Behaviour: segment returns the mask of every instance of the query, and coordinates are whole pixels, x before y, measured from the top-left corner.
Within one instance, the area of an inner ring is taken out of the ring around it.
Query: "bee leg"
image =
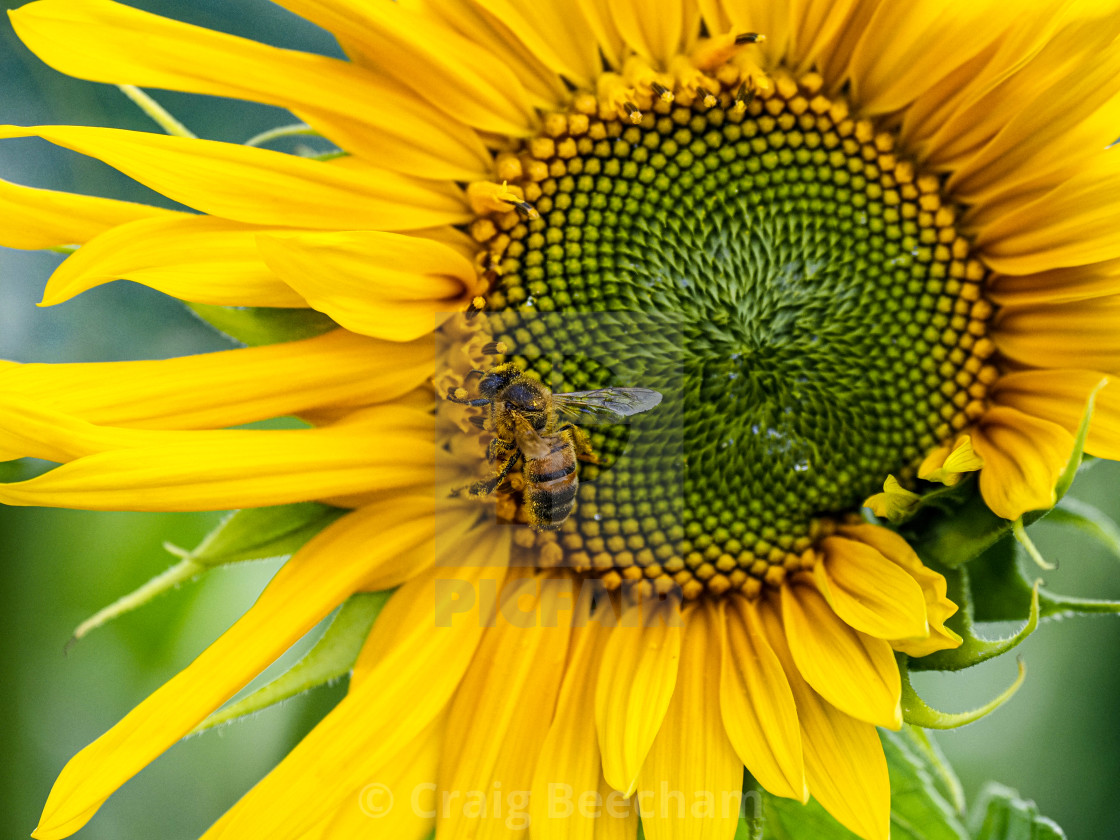
[[[458,388],[446,394],[445,398],[453,403],[477,407],[489,405],[491,401],[484,398],[470,399],[466,398],[466,389]]]
[[[467,486],[452,491],[451,495],[456,498],[465,491],[470,498],[480,498],[492,494],[507,476],[519,458],[519,452],[514,451],[503,463],[493,477],[475,482]]]
[[[505,457],[510,452],[508,443],[500,438],[493,438],[488,445],[486,455],[488,462],[493,463],[498,456]]]
[[[598,465],[602,463],[593,452],[589,437],[581,428],[571,424],[566,424],[557,430],[559,433],[570,432],[571,438],[575,447],[577,457],[586,462]]]

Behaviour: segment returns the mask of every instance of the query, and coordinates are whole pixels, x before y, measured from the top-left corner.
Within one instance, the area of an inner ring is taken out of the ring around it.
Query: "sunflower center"
[[[496,161],[512,206],[479,218],[471,231],[489,250],[487,310],[491,333],[508,347],[508,358],[557,393],[616,387],[645,387],[663,392],[663,404],[625,424],[585,424],[596,462],[582,464],[576,507],[558,533],[536,538],[543,556],[591,572],[615,587],[629,581],[660,589],[679,586],[687,598],[739,589],[751,596],[815,562],[814,543],[894,474],[908,481],[921,458],[983,411],[992,345],[985,336],[990,307],[979,292],[983,271],[955,226],[955,210],[942,201],[937,177],[922,175],[895,151],[894,136],[850,116],[844,102],[822,96],[816,74],[797,81],[785,75],[750,97],[734,73],[720,72],[720,82],[696,95],[682,90],[672,102],[654,92],[618,113],[582,98],[570,113],[549,115],[544,133]]]

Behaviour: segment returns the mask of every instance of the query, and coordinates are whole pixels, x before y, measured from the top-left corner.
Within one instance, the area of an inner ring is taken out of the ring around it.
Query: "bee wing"
[[[525,458],[530,459],[542,459],[548,456],[550,452],[550,447],[532,426],[527,419],[520,415],[515,415],[515,435],[518,446]]]
[[[615,423],[629,416],[649,410],[657,406],[662,401],[662,394],[654,390],[643,388],[607,388],[599,390],[558,394],[553,395],[553,402],[558,411],[570,419],[585,423],[592,422]]]

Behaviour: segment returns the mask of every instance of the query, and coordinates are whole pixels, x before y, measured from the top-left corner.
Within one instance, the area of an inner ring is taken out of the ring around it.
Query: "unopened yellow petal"
[[[828,537],[820,543],[823,558],[814,569],[814,580],[836,614],[853,628],[880,639],[893,639],[926,636],[929,631],[925,613],[925,600],[920,587],[911,576],[872,545],[841,537]]]
[[[408,343],[380,341],[337,329],[321,336],[292,342],[160,360],[104,363],[22,364],[0,361],[0,391],[21,394],[32,400],[95,424],[158,429],[221,428],[328,406],[348,406],[390,401],[420,386],[434,371],[434,341],[430,338]]]
[[[1052,368],[1087,368],[1110,373],[1120,373],[1120,332],[1115,328],[1120,312],[1120,294],[1059,304],[1045,303],[1008,307],[998,313],[992,325],[992,338],[1001,352],[1013,360],[1030,366]]]
[[[1056,501],[1055,486],[1072,453],[1073,436],[1057,424],[1036,418],[1008,406],[996,406],[987,411],[976,430],[974,446],[984,460],[984,467],[980,474],[980,490],[985,502],[996,515],[1014,521],[1029,511],[1050,509]]]
[[[966,473],[978,471],[984,466],[983,459],[976,452],[972,444],[972,437],[966,434],[960,436],[952,446],[939,447],[928,455],[919,466],[918,474],[921,479],[933,482],[939,482],[949,486],[957,484]]]
[[[1019,410],[1029,415],[1055,423],[1070,432],[1075,432],[1081,422],[1090,394],[1099,386],[1104,378],[1100,372],[1074,369],[1013,371],[1004,375],[993,385],[992,396],[996,402]],[[1120,389],[1111,379],[1097,394],[1086,440],[1085,450],[1094,456],[1120,461]]]
[[[893,475],[889,475],[883,484],[883,492],[873,495],[864,501],[864,506],[869,508],[877,516],[895,522],[905,519],[920,504],[921,498],[918,494],[903,487]]]
[[[484,176],[490,169],[489,155],[474,131],[357,65],[324,56],[278,48],[150,14],[107,0],[40,0],[10,13],[16,33],[43,61],[66,74],[93,81],[242,98],[290,109],[342,148],[393,170],[423,177],[467,180]]]
[[[603,656],[595,697],[595,720],[603,762],[603,772],[608,784],[629,796],[636,786],[639,772],[666,714],[677,680],[681,646],[680,614],[673,607],[650,615],[649,607],[635,606],[622,615],[619,626],[612,631]]]
[[[303,296],[313,308],[324,312],[351,331],[389,340],[410,341],[434,331],[441,321],[455,311],[462,311],[477,293],[477,273],[469,260],[447,245],[426,238],[373,231],[338,233],[294,234],[262,234],[258,240],[264,260],[280,277]]]
[[[381,649],[376,663],[359,680],[353,680],[346,698],[314,729],[206,835],[204,839],[258,837],[294,840],[337,811],[360,785],[376,782],[382,771],[391,775],[407,744],[413,743],[444,711],[474,655],[487,620],[477,603],[457,614],[436,615],[441,589],[452,579],[473,594],[492,569],[481,564],[502,552],[508,536],[492,528],[471,538],[463,560],[480,564],[469,568],[442,565],[408,583],[395,593],[376,623],[366,647],[378,642],[378,628],[387,617],[395,620],[394,644]],[[307,779],[330,780],[325,784],[307,784]],[[398,805],[411,807],[407,799]]]
[[[794,700],[787,678],[760,625],[756,605],[744,598],[726,598],[720,605],[724,633],[722,654],[720,695],[723,724],[731,742],[742,762],[761,785],[772,794],[806,801],[809,794],[805,779],[800,732]]]
[[[64,838],[89,821],[106,797],[215,710],[380,569],[399,568],[419,559],[400,554],[398,540],[364,553],[348,551],[351,527],[344,518],[314,537],[284,565],[250,610],[185,669],[144,701],[111,730],[77,754],[62,771],[51,792],[35,835],[42,840]],[[408,508],[388,503],[377,512],[385,522],[425,526],[430,517],[421,512],[422,521],[408,520]]]
[[[712,666],[720,657],[721,637],[715,606],[702,602],[685,612],[679,678],[663,723],[639,775],[639,790],[653,793],[642,805],[642,825],[648,840],[730,840],[736,835],[741,807],[743,766],[726,735],[720,709],[720,668]]]
[[[901,681],[893,653],[887,642],[871,637],[852,628],[839,618],[820,593],[809,585],[786,585],[781,592],[782,620],[791,653],[801,675],[828,702],[860,720],[897,730],[902,724],[900,699]]]
[[[478,44],[442,25],[433,16],[424,14],[411,2],[383,4],[354,0],[281,0],[281,5],[333,32],[356,60],[394,79],[448,114],[478,129],[511,136],[526,136],[531,133],[535,117],[528,96],[516,76],[494,55]]]
[[[63,302],[86,290],[119,279],[132,280],[183,300],[218,305],[306,308],[307,302],[270,270],[257,251],[256,234],[263,229],[212,217],[199,215],[178,215],[137,221],[118,226],[99,235],[63,262],[52,276],[45,289],[42,305],[52,305]]]
[[[31,442],[49,442],[53,453],[76,458],[33,479],[0,485],[0,502],[12,505],[53,506],[95,510],[214,510],[266,506],[328,498],[365,491],[421,485],[433,479],[432,429],[429,417],[421,412],[402,412],[390,407],[369,409],[360,420],[312,430],[231,430],[184,432],[113,429],[55,417],[44,411],[32,411],[11,401],[6,408],[10,436],[20,435]],[[64,440],[50,437],[65,428]]]
[[[0,217],[5,221],[0,227],[0,246],[28,250],[43,249],[84,243],[113,227],[142,219],[169,217],[179,215],[172,211],[136,203],[28,187],[0,180]]]
[[[587,791],[598,791],[601,775],[601,762],[596,732],[588,713],[594,707],[595,689],[602,655],[609,633],[598,624],[589,621],[590,598],[577,615],[569,659],[563,669],[564,673],[555,713],[539,755],[531,788],[530,813],[534,840],[595,840],[598,822],[618,820],[606,812],[597,816],[576,804]]]
[[[958,611],[958,606],[947,597],[947,583],[944,576],[924,566],[914,550],[900,534],[879,526],[866,524],[842,526],[840,534],[871,546],[913,578],[922,589],[929,631],[928,636],[912,638],[896,638],[890,640],[893,648],[913,656],[924,656],[938,650],[958,648],[962,640],[956,632],[945,626],[945,621]]]
[[[478,651],[451,704],[448,726],[455,738],[445,746],[438,782],[443,791],[528,791],[551,720],[565,668],[572,623],[570,608],[551,621],[561,598],[572,604],[573,580],[525,576],[504,586],[495,626],[487,630]],[[488,809],[484,814],[471,816],[465,807],[451,807],[437,818],[437,839],[473,836],[483,840],[522,837],[524,825],[518,825],[506,810]],[[519,806],[527,812],[528,801]]]
[[[839,822],[865,840],[888,840],[890,833],[890,787],[886,761],[874,726],[847,715],[829,703],[802,679],[794,663],[778,613],[767,604],[762,604],[760,612],[771,645],[787,673],[797,706],[803,736],[806,774],[812,796]]]
[[[228,143],[116,129],[79,126],[0,127],[0,138],[33,136],[99,159],[172,199],[206,213],[250,224],[318,228],[371,228],[405,230],[465,222],[471,218],[458,188],[453,183],[423,181],[376,168],[341,167],[292,155]]]

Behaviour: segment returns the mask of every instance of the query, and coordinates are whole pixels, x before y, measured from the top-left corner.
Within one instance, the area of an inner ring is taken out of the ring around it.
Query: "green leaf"
[[[187,302],[187,306],[200,318],[221,333],[245,345],[256,346],[297,340],[317,336],[338,328],[337,324],[325,314],[309,309],[268,308],[258,307],[229,307]]]
[[[1033,801],[1021,799],[1016,791],[995,783],[989,783],[982,791],[973,808],[969,824],[974,840],[1065,840],[1066,835],[1053,821],[1039,815],[1037,807]]]
[[[314,502],[305,502],[286,505],[240,510],[229,515],[192,551],[186,552],[173,546],[167,547],[182,558],[205,568],[239,562],[286,556],[291,554],[328,525],[345,515],[346,510]]]
[[[243,698],[210,715],[189,734],[195,734],[256,712],[318,686],[343,677],[350,672],[375,621],[391,594],[387,592],[363,593],[351,596],[342,606],[318,642],[295,664],[280,676]]]
[[[1113,520],[1094,506],[1072,497],[1065,497],[1061,503],[1047,514],[1046,521],[1060,525],[1077,529],[1107,549],[1115,556],[1120,558],[1120,529]]]
[[[960,797],[959,784],[942,757],[920,733],[905,728],[897,733],[880,731],[891,779],[891,840],[970,840],[959,810],[954,803]],[[807,805],[762,793],[763,811],[763,837],[767,840],[853,840],[857,836],[839,824],[813,799]]]

